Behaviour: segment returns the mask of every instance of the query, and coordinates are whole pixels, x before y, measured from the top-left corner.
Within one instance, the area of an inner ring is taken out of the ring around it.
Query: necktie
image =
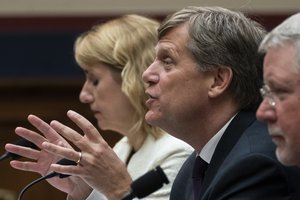
[[[197,156],[194,165],[193,174],[192,179],[193,177],[193,181],[194,199],[197,200],[198,200],[200,193],[201,186],[203,181],[204,175],[208,165],[209,164],[200,157],[201,156]]]

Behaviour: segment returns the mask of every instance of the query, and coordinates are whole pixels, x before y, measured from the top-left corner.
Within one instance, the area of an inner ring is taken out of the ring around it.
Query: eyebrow
[[[264,81],[264,84],[268,85],[270,87],[282,87],[289,88],[293,86],[295,86],[299,84],[300,84],[300,80],[295,80],[297,81],[291,80],[286,81],[278,80],[274,80],[272,79],[268,81]]]
[[[157,44],[155,48],[156,52],[156,54],[170,54],[172,56],[178,56],[179,54],[179,50],[178,52],[175,45],[171,45],[165,44],[161,45]]]

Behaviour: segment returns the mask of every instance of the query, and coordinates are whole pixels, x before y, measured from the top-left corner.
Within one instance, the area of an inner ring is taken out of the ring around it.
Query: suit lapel
[[[216,148],[211,161],[208,167],[201,190],[200,196],[202,196],[208,187],[215,176],[219,168],[240,137],[247,127],[256,120],[255,115],[255,113],[251,112],[239,112],[236,116],[231,122],[221,138]]]

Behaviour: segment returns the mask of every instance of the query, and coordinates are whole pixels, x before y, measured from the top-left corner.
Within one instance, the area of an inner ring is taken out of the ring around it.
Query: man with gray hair
[[[256,121],[255,113],[261,101],[259,90],[262,84],[262,66],[263,56],[257,50],[260,43],[265,35],[265,31],[259,24],[245,16],[241,13],[218,7],[187,7],[170,16],[162,22],[159,29],[159,40],[156,46],[156,58],[143,74],[143,79],[147,84],[146,92],[149,96],[146,104],[148,108],[145,118],[150,125],[158,126],[174,136],[183,140],[191,145],[196,150],[183,165],[175,180],[171,191],[170,200],[223,200],[228,199],[259,200],[300,199],[300,178],[299,169],[295,167],[291,168],[283,166],[277,159],[275,153],[275,147],[268,133],[266,124]]]
[[[277,157],[282,164],[290,166],[295,165],[300,166],[300,82],[300,13],[297,13],[288,18],[275,28],[265,37],[260,46],[259,51],[265,53],[263,73],[264,83],[263,87],[261,89],[261,93],[264,99],[256,113],[258,119],[268,124],[269,133],[277,147],[276,152]]]

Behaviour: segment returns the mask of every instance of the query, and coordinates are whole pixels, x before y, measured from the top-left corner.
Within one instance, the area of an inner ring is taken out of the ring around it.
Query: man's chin
[[[155,118],[145,116],[145,121],[152,126],[157,126]]]
[[[276,150],[276,156],[280,163],[281,163],[286,166],[294,166],[296,165],[295,161],[291,158],[290,154],[286,152],[282,149],[284,147],[277,147]]]
[[[159,120],[160,122],[158,115],[151,111],[148,111],[145,116],[145,119],[147,123],[153,126],[158,126]]]

